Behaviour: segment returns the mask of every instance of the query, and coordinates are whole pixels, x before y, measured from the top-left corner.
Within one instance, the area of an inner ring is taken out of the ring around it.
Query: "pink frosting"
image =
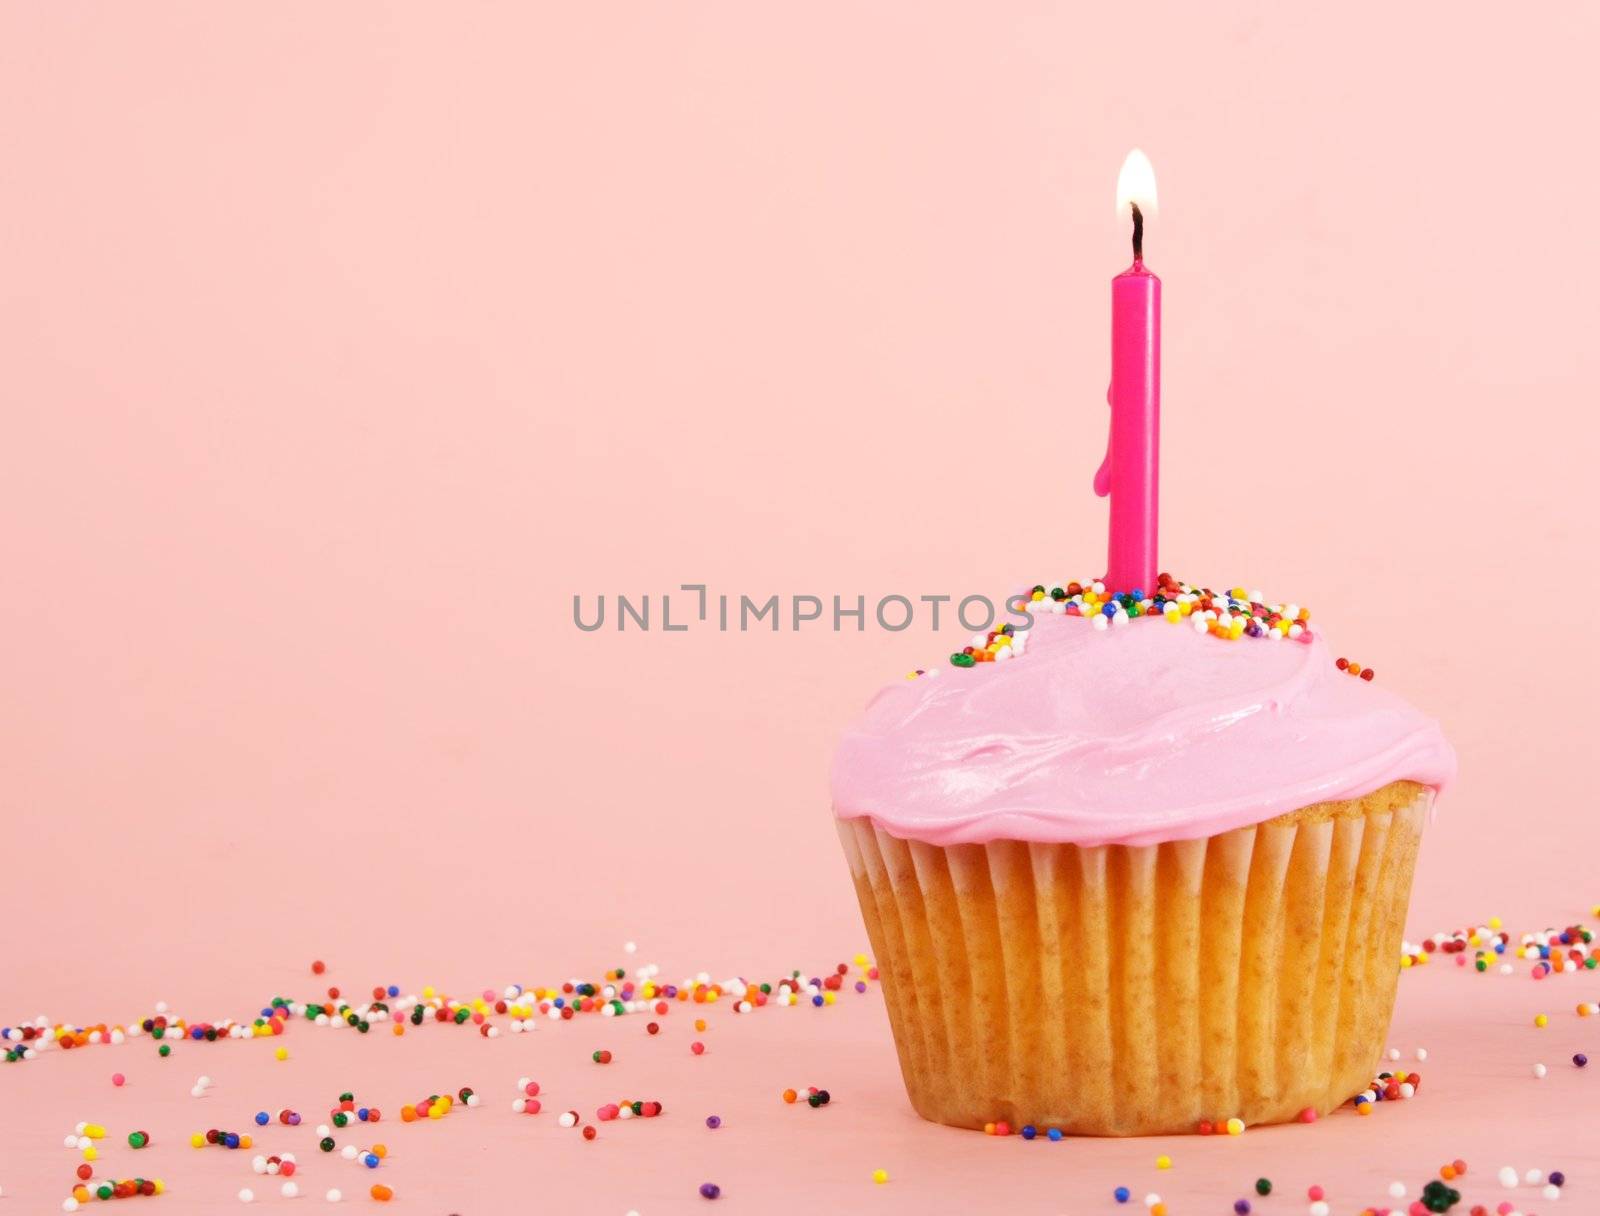
[[[841,818],[869,817],[893,835],[940,845],[996,840],[1142,845],[1209,836],[1322,801],[1360,797],[1400,778],[1442,789],[1455,777],[1455,757],[1438,724],[1386,689],[1341,672],[1324,641],[1219,640],[1161,620],[1137,621],[1111,631],[1094,631],[1083,617],[1036,616],[1024,654],[1009,662],[942,668],[939,677],[903,681],[881,691],[840,744],[831,774],[834,809]]]

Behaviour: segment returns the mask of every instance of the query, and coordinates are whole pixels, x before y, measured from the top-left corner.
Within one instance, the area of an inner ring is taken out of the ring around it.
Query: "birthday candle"
[[[1159,450],[1161,280],[1146,268],[1143,257],[1143,221],[1155,214],[1156,190],[1153,169],[1144,154],[1136,148],[1127,158],[1118,179],[1117,210],[1133,223],[1133,264],[1112,281],[1112,370],[1108,400],[1112,412],[1107,455],[1095,480],[1096,494],[1110,497],[1107,585],[1114,592],[1153,591],[1157,573]]]

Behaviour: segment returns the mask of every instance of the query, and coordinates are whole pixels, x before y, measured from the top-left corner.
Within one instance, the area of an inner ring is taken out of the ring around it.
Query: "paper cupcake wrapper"
[[[838,822],[882,982],[906,1087],[915,1110],[931,1121],[972,1128],[999,1121],[1092,1136],[1193,1132],[1201,1121],[1288,1122],[1309,1108],[1324,1114],[1364,1089],[1375,1075],[1391,1015],[1414,863],[1433,792],[1402,781],[1352,802],[1320,804],[1258,825],[1207,838],[1145,847],[1038,844],[1010,841],[941,847],[895,838],[864,818]]]

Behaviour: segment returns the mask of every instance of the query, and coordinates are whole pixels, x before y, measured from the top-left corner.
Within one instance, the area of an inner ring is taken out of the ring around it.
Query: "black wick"
[[[1144,223],[1142,213],[1139,206],[1136,202],[1130,203],[1133,222],[1132,247],[1135,261],[1142,261],[1142,252]]]

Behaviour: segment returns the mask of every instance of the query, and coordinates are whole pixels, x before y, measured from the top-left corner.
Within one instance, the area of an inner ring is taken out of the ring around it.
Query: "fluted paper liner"
[[[1375,1077],[1390,1018],[1415,858],[1433,791],[1399,781],[1358,800],[1321,804],[1210,838],[1141,847],[996,842],[942,847],[896,838],[864,818],[838,822],[880,974],[906,1087],[915,1110],[931,1121],[972,1128],[999,1121],[1092,1136],[1193,1132],[1201,1121],[1284,1122],[1311,1108],[1321,1115],[1353,1097]]]

